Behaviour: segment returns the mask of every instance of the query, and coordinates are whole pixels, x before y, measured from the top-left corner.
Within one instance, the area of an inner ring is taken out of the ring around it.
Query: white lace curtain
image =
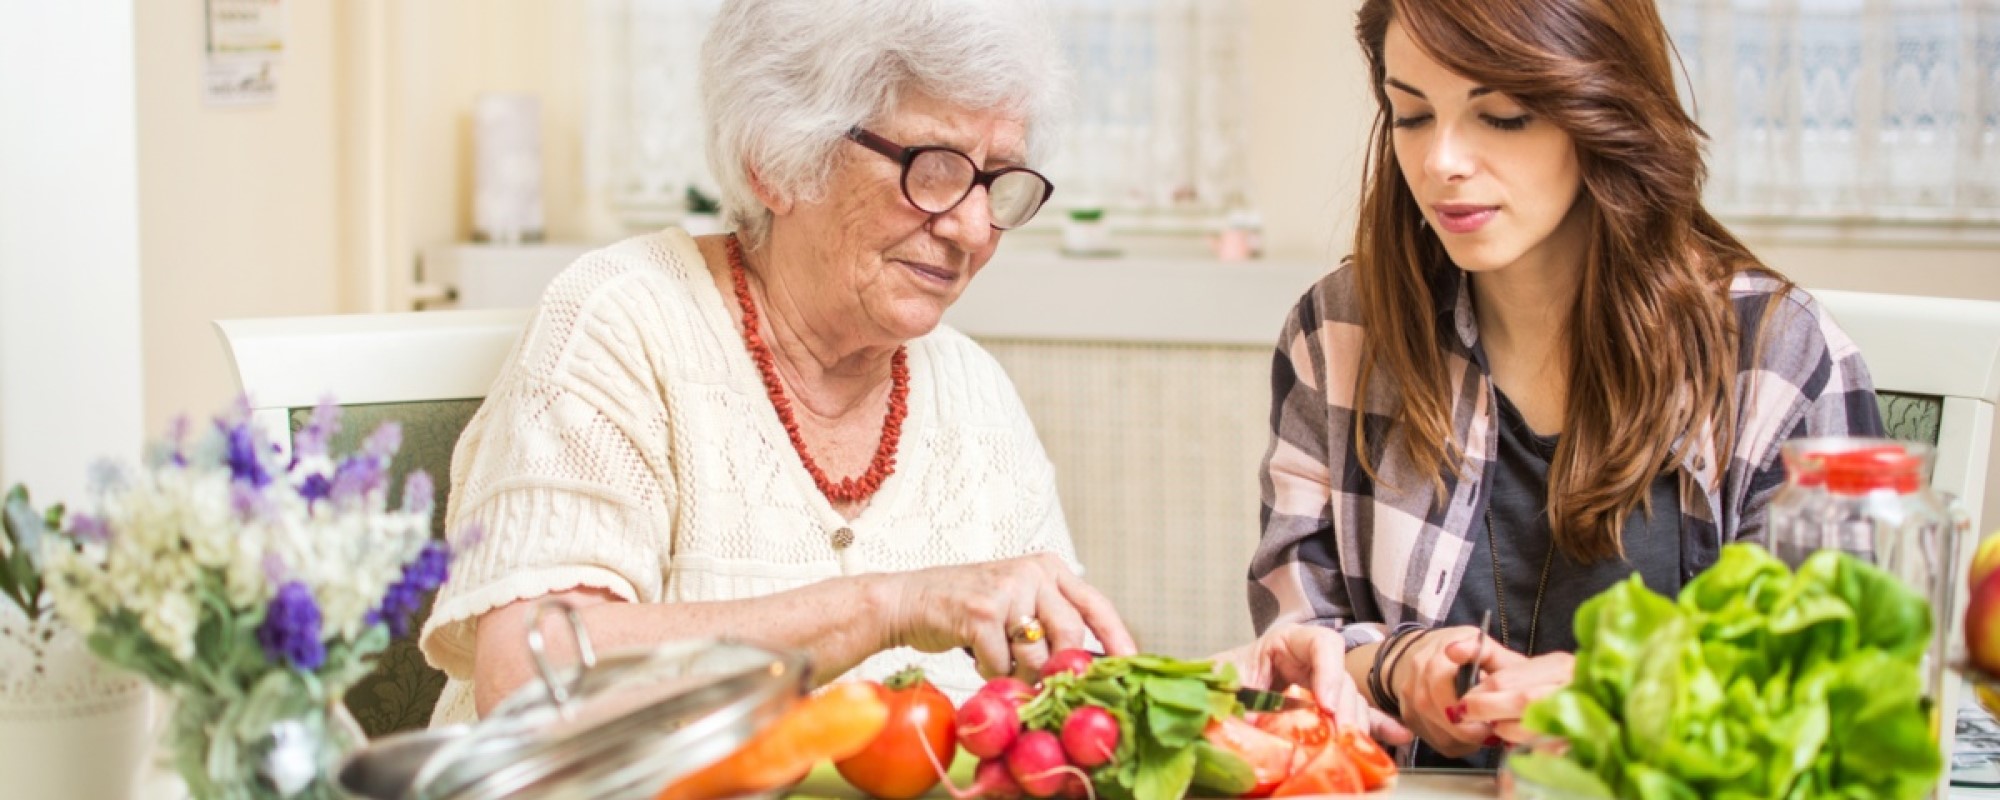
[[[1044,170],[1057,185],[1056,206],[1103,206],[1172,225],[1245,205],[1247,0],[1049,0],[1077,81],[1073,121]],[[696,77],[700,42],[721,0],[591,0],[588,9],[588,117],[585,154],[587,181],[630,227],[646,228],[672,221],[681,212],[688,187],[709,188]]]
[[[2000,0],[1660,0],[1660,7],[1685,64],[1692,106],[1711,139],[1710,199],[1718,210],[1735,214],[1956,221],[2000,219]]]

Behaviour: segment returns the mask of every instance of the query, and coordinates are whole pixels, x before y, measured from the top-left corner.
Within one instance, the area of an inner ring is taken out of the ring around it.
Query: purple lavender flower
[[[364,441],[361,450],[367,455],[375,457],[386,463],[390,460],[400,447],[402,437],[400,424],[394,421],[385,421]]]
[[[448,577],[451,555],[449,545],[442,541],[432,540],[426,544],[416,557],[404,566],[402,576],[388,588],[380,605],[365,616],[367,624],[387,622],[392,637],[400,638],[408,634],[409,618],[421,605],[425,596],[439,587]]]
[[[239,421],[232,425],[219,418],[216,423],[226,438],[225,459],[231,471],[233,480],[260,489],[269,484],[271,478],[264,464],[259,442],[247,420]]]
[[[336,505],[346,505],[359,502],[372,492],[380,488],[384,481],[384,461],[367,455],[353,455],[343,460],[337,468],[329,489],[329,496]]]
[[[111,536],[110,528],[103,518],[80,512],[69,515],[70,535],[79,541],[99,544],[108,542]]]
[[[324,662],[326,654],[320,635],[322,620],[321,613],[309,589],[302,582],[292,581],[282,585],[268,607],[264,621],[257,630],[258,641],[270,661],[309,671],[318,669]]]
[[[402,497],[403,510],[412,513],[428,513],[433,509],[435,489],[431,478],[424,470],[415,470],[407,475]]]
[[[316,407],[310,420],[293,438],[293,456],[290,466],[295,467],[301,458],[326,455],[328,441],[340,428],[340,410],[330,394],[323,398]]]
[[[254,520],[271,518],[279,513],[267,493],[247,482],[233,481],[229,486],[232,510],[239,520]]]
[[[309,504],[325,499],[331,494],[332,482],[322,473],[315,472],[307,476],[301,483],[298,490],[299,496]]]
[[[169,423],[166,435],[166,443],[169,450],[168,460],[174,467],[187,467],[187,462],[184,450],[186,439],[191,427],[189,419],[185,414],[176,414]]]

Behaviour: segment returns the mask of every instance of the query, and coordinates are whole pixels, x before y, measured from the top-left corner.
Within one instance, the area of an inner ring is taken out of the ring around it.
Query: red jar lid
[[[1901,447],[1883,446],[1843,452],[1822,454],[1828,491],[1838,494],[1859,494],[1882,489],[1893,490],[1901,494],[1914,493],[1921,488],[1922,459],[1907,453]]]

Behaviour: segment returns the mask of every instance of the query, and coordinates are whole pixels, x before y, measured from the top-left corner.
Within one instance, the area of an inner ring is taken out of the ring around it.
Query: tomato
[[[1241,796],[1247,797],[1264,797],[1286,780],[1290,773],[1291,761],[1298,747],[1295,743],[1261,730],[1239,717],[1221,717],[1212,720],[1204,731],[1204,738],[1211,744],[1241,758],[1251,766],[1256,782],[1255,787]]]
[[[1331,738],[1333,726],[1330,716],[1317,707],[1317,702],[1310,692],[1299,687],[1294,687],[1285,691],[1287,696],[1305,701],[1308,705],[1304,707],[1251,715],[1249,719],[1261,730],[1281,737],[1305,747],[1317,750]]]
[[[1343,728],[1338,732],[1336,740],[1338,749],[1343,750],[1357,770],[1366,789],[1371,791],[1387,786],[1397,773],[1397,768],[1391,756],[1367,733],[1357,728]]]
[[[707,800],[766,792],[801,780],[818,761],[843,758],[861,750],[884,730],[889,708],[868,685],[848,683],[831,686],[802,700],[735,753],[664,788],[655,800]]]
[[[1300,772],[1291,776],[1276,788],[1271,797],[1285,797],[1305,795],[1354,794],[1363,792],[1365,785],[1357,768],[1340,746],[1328,746],[1320,749],[1318,755]]]
[[[879,735],[860,752],[835,763],[839,774],[851,785],[869,795],[887,800],[906,800],[926,794],[942,780],[937,765],[948,765],[956,754],[957,741],[953,706],[948,698],[924,678],[921,669],[913,667],[890,678],[885,684],[869,684],[888,707],[888,722]]]

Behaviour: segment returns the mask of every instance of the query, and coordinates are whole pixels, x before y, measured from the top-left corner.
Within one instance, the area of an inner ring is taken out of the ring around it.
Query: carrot
[[[801,701],[735,753],[664,788],[655,800],[708,800],[766,791],[798,782],[818,761],[843,759],[858,753],[874,740],[887,723],[889,709],[869,684],[858,682],[836,683]]]

